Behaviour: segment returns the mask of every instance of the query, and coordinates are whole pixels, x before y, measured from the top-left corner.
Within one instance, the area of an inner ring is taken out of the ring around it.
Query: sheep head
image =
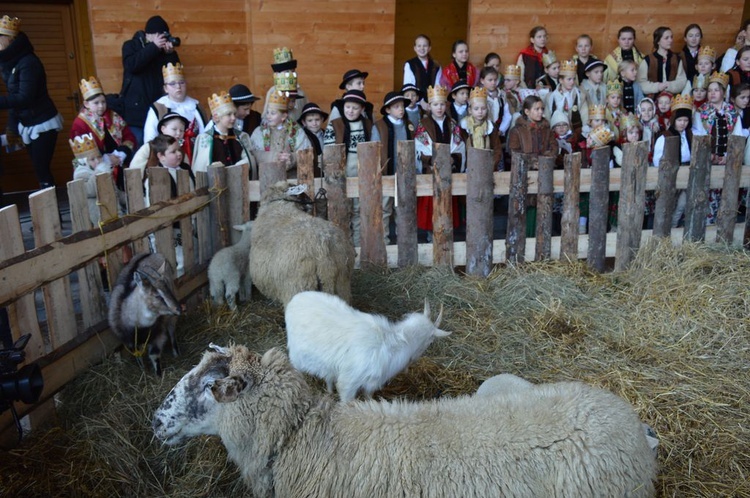
[[[266,189],[261,198],[261,208],[275,202],[284,202],[291,203],[298,209],[310,213],[312,209],[313,202],[307,193],[307,184],[302,184],[296,185],[292,184],[287,181],[280,181]]]

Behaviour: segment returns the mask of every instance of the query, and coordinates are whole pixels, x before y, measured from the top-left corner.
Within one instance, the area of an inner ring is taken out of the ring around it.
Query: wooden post
[[[648,165],[649,144],[646,140],[635,143],[627,143],[623,145],[623,155],[618,213],[615,271],[621,271],[629,267],[630,263],[640,247],[644,216],[646,176]]]
[[[564,188],[563,211],[561,225],[561,252],[560,259],[563,261],[577,261],[578,257],[579,224],[580,212],[580,184],[581,162],[581,152],[565,155],[564,160]]]
[[[313,148],[296,151],[297,159],[297,178],[298,184],[304,184],[308,186],[307,193],[312,200],[315,196],[314,173],[314,159],[315,153]]]
[[[492,162],[492,151],[488,149],[480,149],[469,147],[467,153],[467,183],[466,208],[467,212],[466,245],[466,272],[471,275],[487,277],[492,269],[493,253],[493,234],[494,170]]]
[[[433,266],[446,265],[453,267],[453,213],[452,180],[452,169],[450,151],[450,144],[443,144],[437,143],[434,148],[433,187]]]
[[[416,207],[417,203],[416,188],[415,149],[414,141],[399,141],[397,146],[398,166],[396,177],[396,223],[398,251],[398,268],[414,265],[418,264],[418,248]]]
[[[380,163],[380,142],[365,142],[357,144],[359,198],[361,224],[360,229],[360,267],[374,266],[383,268],[387,267],[387,258],[385,246],[382,201],[382,173]]]
[[[701,241],[705,238],[706,218],[708,211],[708,192],[711,167],[710,136],[705,135],[701,136],[694,136],[691,149],[691,161],[687,192],[687,201],[685,211],[684,240],[695,241]]]
[[[506,236],[506,262],[511,263],[523,263],[525,259],[526,235],[526,199],[528,187],[528,171],[532,156],[512,152],[508,216]]]
[[[611,156],[610,146],[597,147],[592,152],[590,204],[589,215],[589,242],[587,258],[587,264],[595,270],[601,272],[605,271],[606,255],[606,241],[609,199],[609,164]]]
[[[171,195],[171,176],[166,168],[155,167],[149,170],[148,174],[150,206],[152,206],[162,201],[170,199]],[[156,252],[163,254],[174,270],[177,264],[176,259],[174,243],[174,234],[172,225],[159,230],[154,233]]]
[[[143,172],[137,168],[124,168],[127,203],[127,213],[132,214],[145,208],[143,181]],[[148,238],[140,238],[132,242],[133,250],[134,254],[141,253],[149,251]]]
[[[192,216],[187,216],[180,219],[179,222],[181,240],[183,257],[183,269],[184,273],[188,273],[195,265],[195,246],[193,236],[193,229]],[[190,176],[188,171],[181,169],[177,171],[177,192],[178,196],[190,193],[192,191],[190,183]]]
[[[733,234],[736,223],[739,202],[739,188],[742,163],[746,139],[741,136],[730,135],[729,139],[724,179],[721,202],[716,222],[717,228],[717,242],[721,242],[731,246],[733,239]]]
[[[228,246],[230,242],[229,235],[231,228],[229,225],[229,196],[228,192],[226,167],[222,164],[217,162],[209,166],[209,190],[213,195],[210,206],[210,210],[212,234],[212,253],[211,257],[220,249]]]
[[[118,202],[113,178],[111,174],[101,173],[96,175],[96,180],[97,202],[100,212],[100,222],[102,226],[114,221],[118,220]],[[110,285],[114,285],[117,277],[123,265],[123,258],[122,249],[118,248],[111,248],[106,254],[107,275]]]
[[[677,199],[676,180],[680,165],[680,149],[681,139],[678,135],[677,136],[665,137],[664,152],[659,165],[658,186],[655,193],[656,197],[654,216],[653,235],[656,237],[670,237],[672,225],[672,219],[675,209]]]
[[[323,157],[325,168],[324,186],[327,192],[328,204],[328,218],[335,225],[342,229],[347,236],[351,238],[350,222],[351,218],[350,211],[350,203],[347,197],[346,190],[346,152],[345,145],[341,144],[334,145],[325,145],[323,153]]]
[[[212,248],[210,218],[210,209],[207,205],[196,214],[196,232],[198,236],[198,262],[201,264],[208,262],[213,255]],[[207,172],[196,172],[195,177],[196,189],[204,188],[208,188],[209,181]],[[213,197],[217,194],[209,192],[210,196]]]
[[[535,254],[535,260],[550,259],[551,255],[552,219],[552,210],[554,195],[553,173],[555,164],[555,158],[546,156],[538,156],[538,176],[537,215],[535,239],[536,239]]]
[[[259,168],[260,193],[262,198],[263,194],[268,187],[273,185],[276,183],[287,179],[287,174],[285,166],[283,164],[275,162],[271,162],[267,163],[260,163]]]
[[[238,165],[234,165],[226,167],[227,190],[228,208],[228,222],[231,244],[237,243],[241,237],[242,233],[232,228],[233,226],[243,224],[250,219],[249,186],[249,165],[246,163]]]

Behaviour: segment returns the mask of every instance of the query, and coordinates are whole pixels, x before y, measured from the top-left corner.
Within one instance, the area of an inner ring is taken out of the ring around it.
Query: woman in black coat
[[[62,119],[48,93],[45,70],[39,58],[35,55],[33,47],[25,33],[20,31],[20,19],[4,16],[0,21],[0,70],[8,91],[8,95],[0,96],[0,109],[9,109],[7,132],[9,144],[19,143],[21,139],[29,152],[34,171],[41,188],[51,187],[55,184],[50,168],[58,133],[62,128]]]

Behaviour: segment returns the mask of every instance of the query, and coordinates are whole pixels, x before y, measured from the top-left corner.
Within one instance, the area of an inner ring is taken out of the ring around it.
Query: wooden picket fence
[[[345,177],[346,156],[342,144],[324,148],[325,179],[313,178],[313,151],[299,153],[297,182],[307,184],[311,194],[324,187],[328,198],[328,219],[348,232],[350,219],[348,198],[359,198],[362,224],[357,266],[402,267],[416,264],[464,267],[469,274],[486,276],[494,265],[543,259],[586,260],[592,268],[603,272],[607,258],[614,258],[615,270],[625,269],[640,246],[650,237],[670,237],[675,245],[684,240],[722,241],[734,245],[750,245],[750,223],[736,224],[738,189],[750,186],[750,166],[741,166],[745,140],[731,136],[727,166],[711,166],[707,136],[694,138],[692,165],[679,167],[679,138],[668,138],[661,168],[648,168],[646,142],[624,146],[623,168],[609,169],[609,150],[604,148],[593,151],[591,169],[581,169],[580,153],[566,156],[564,171],[554,171],[553,159],[514,154],[511,172],[493,172],[490,150],[468,149],[467,173],[452,173],[448,145],[436,144],[433,175],[416,175],[414,142],[398,143],[399,170],[395,176],[382,177],[379,165],[380,144],[367,142],[358,146],[359,178]],[[14,339],[28,332],[33,336],[26,349],[27,362],[35,361],[41,366],[46,386],[38,405],[16,405],[21,416],[40,406],[50,406],[52,396],[79,373],[112,352],[119,344],[107,326],[107,308],[99,261],[106,258],[107,277],[112,284],[123,264],[123,251],[137,253],[149,249],[148,235],[153,234],[154,247],[174,265],[173,224],[178,222],[183,236],[184,273],[175,281],[178,297],[191,304],[204,298],[207,265],[215,251],[237,241],[240,234],[230,228],[249,219],[251,203],[259,201],[265,187],[286,178],[286,171],[277,164],[261,164],[259,181],[248,181],[248,166],[211,166],[208,172],[196,174],[195,189],[191,189],[188,172],[178,172],[178,197],[171,199],[169,173],[163,168],[150,169],[150,208],[145,207],[140,171],[126,170],[128,214],[118,217],[116,195],[110,174],[97,176],[98,205],[102,221],[99,226],[91,226],[83,181],[69,182],[68,188],[73,233],[62,238],[55,190],[49,188],[28,196],[36,248],[25,252],[17,206],[0,209],[0,229],[4,239],[0,247],[0,306],[8,309]],[[417,243],[416,212],[417,196],[433,196],[433,243]],[[381,197],[396,197],[397,244],[386,247],[383,237]],[[506,240],[493,240],[493,200],[498,195],[510,196]],[[466,242],[453,241],[452,196],[466,196]],[[723,188],[722,208],[716,226],[705,227],[707,188]],[[671,229],[669,224],[677,189],[687,189],[688,199],[685,228]],[[645,190],[659,190],[654,230],[642,231]],[[527,194],[538,195],[536,238],[525,237],[525,201]],[[551,236],[552,200],[554,193],[565,193],[561,236]],[[618,233],[606,233],[609,191],[620,191]],[[580,192],[590,192],[589,235],[578,234],[578,204]],[[41,289],[44,320],[39,320],[34,295]],[[13,424],[8,412],[0,414],[0,433]]]

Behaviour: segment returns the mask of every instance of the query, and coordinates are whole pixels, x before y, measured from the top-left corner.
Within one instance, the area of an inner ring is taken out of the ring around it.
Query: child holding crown
[[[102,173],[112,173],[112,166],[107,156],[102,156],[92,133],[77,135],[69,140],[69,143],[74,156],[73,164],[74,168],[73,180],[83,180],[85,183],[85,189],[90,219],[93,224],[97,227],[101,218],[99,206],[97,204],[97,198],[96,175]]]

